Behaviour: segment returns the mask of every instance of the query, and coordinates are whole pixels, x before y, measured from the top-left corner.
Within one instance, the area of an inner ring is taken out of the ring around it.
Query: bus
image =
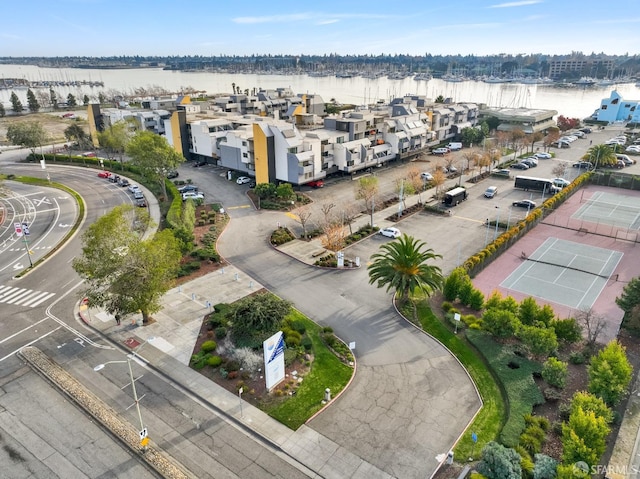
[[[522,189],[526,191],[531,190],[540,191],[544,193],[554,194],[559,191],[558,187],[554,186],[552,180],[547,179],[530,177],[522,176],[516,176],[515,181],[514,187]]]
[[[457,187],[452,189],[445,193],[443,203],[448,206],[454,206],[467,199],[467,193],[466,189],[461,187]]]

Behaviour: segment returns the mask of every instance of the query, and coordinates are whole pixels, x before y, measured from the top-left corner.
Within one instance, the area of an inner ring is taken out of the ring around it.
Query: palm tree
[[[611,166],[615,165],[617,160],[615,152],[612,148],[607,145],[603,144],[599,144],[593,146],[589,148],[583,158],[584,159],[590,162],[597,167],[600,166]]]
[[[427,244],[405,234],[397,240],[384,244],[379,252],[372,256],[373,263],[368,266],[369,278],[369,284],[377,283],[378,288],[385,286],[387,291],[393,287],[402,304],[406,302],[417,288],[421,289],[428,296],[442,287],[443,279],[440,267],[426,264],[430,260],[441,258],[442,256],[434,253],[432,249],[423,249]],[[415,305],[413,301],[414,318],[417,313]]]

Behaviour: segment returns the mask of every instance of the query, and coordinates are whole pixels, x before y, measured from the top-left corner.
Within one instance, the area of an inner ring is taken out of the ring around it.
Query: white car
[[[640,153],[640,145],[631,145],[625,149],[626,152],[635,153]]]
[[[563,188],[569,185],[570,183],[571,182],[563,178],[554,178],[552,181],[553,185],[557,187]]]
[[[382,229],[378,232],[382,235],[386,237],[393,238],[397,238],[401,236],[401,234],[400,230],[394,227],[388,227],[383,229]]]
[[[251,178],[245,176],[241,176],[236,179],[236,183],[240,185],[243,184],[249,183],[251,182]]]
[[[134,193],[138,190],[140,189],[138,185],[134,184],[130,184],[128,188],[128,190],[130,193]]]
[[[182,194],[182,197],[183,201],[189,200],[190,199],[195,201],[196,200],[204,200],[204,195],[203,193],[195,192],[187,192]]]
[[[535,153],[534,156],[539,159],[551,159],[552,157],[552,155],[548,153],[544,152],[537,152],[539,153]]]
[[[427,181],[433,181],[433,179],[434,179],[432,174],[427,172],[422,172],[421,175],[422,180]]]
[[[493,198],[497,193],[498,188],[495,186],[491,186],[485,191],[484,196],[487,198]]]

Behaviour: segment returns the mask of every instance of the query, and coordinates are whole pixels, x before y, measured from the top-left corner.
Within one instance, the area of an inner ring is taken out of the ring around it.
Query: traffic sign
[[[148,433],[147,428],[143,428],[139,433],[140,439],[141,441],[147,438]]]
[[[23,235],[22,223],[14,223],[15,232],[18,237],[24,236]]]
[[[29,228],[27,223],[22,223],[22,229],[25,236],[29,236],[30,233]]]

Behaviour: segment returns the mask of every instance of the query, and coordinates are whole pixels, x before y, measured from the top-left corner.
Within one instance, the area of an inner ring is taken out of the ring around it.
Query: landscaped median
[[[145,462],[158,473],[161,477],[173,479],[186,479],[196,477],[176,461],[163,453],[155,445],[149,445],[143,454],[141,449],[139,432],[130,424],[126,422],[111,408],[36,347],[30,346],[20,350],[18,354],[24,360],[41,376],[60,390],[131,450],[138,453],[138,457]]]

